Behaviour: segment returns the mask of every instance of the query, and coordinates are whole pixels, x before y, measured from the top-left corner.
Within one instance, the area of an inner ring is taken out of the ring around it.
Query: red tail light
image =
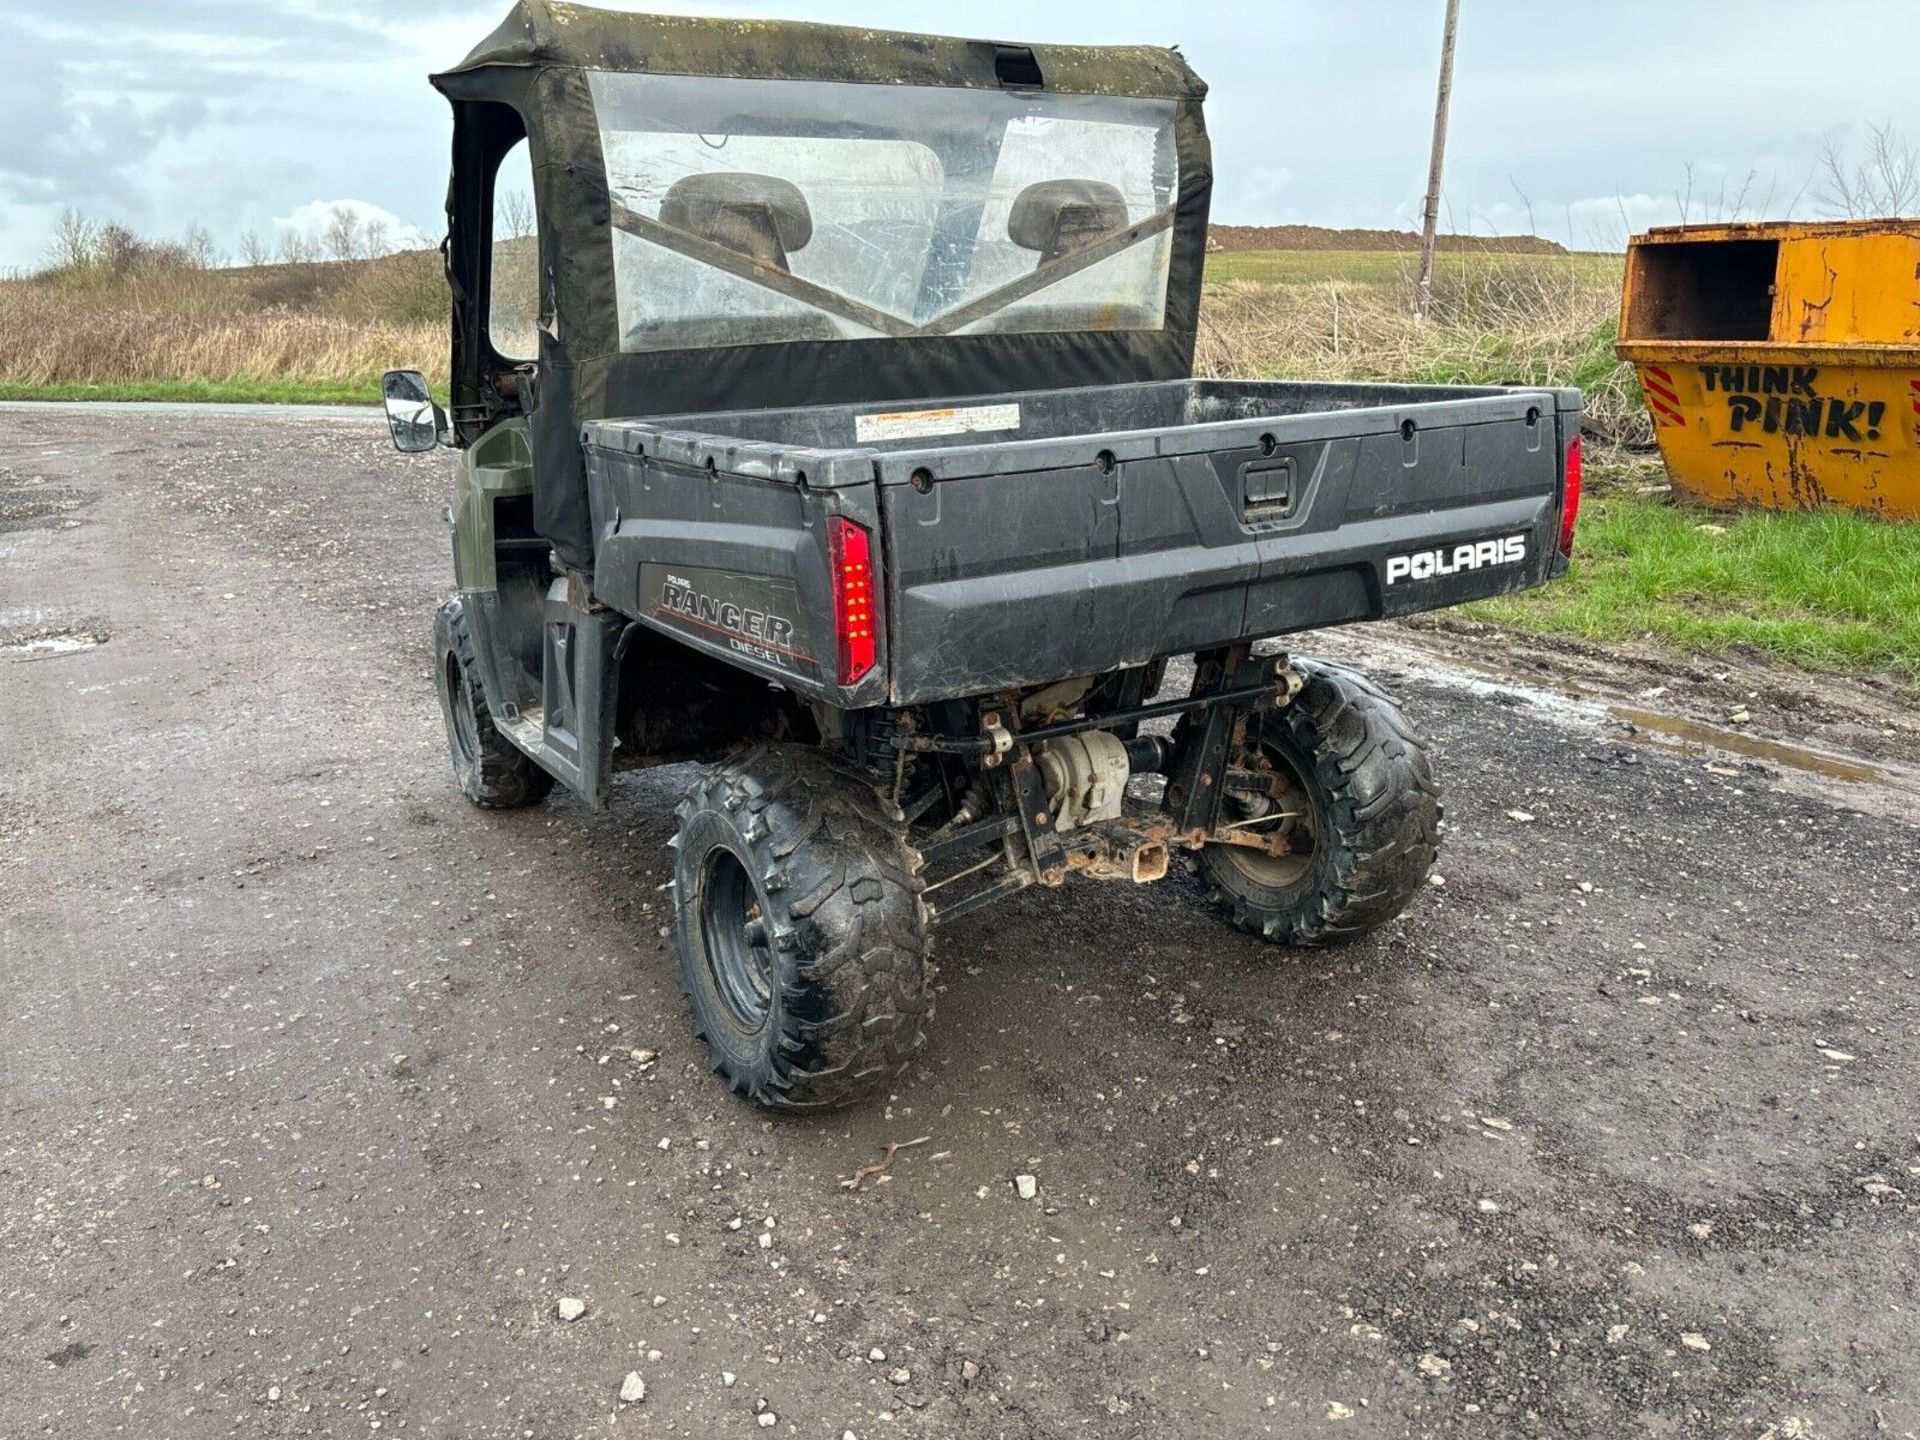
[[[828,518],[829,558],[833,576],[835,626],[839,684],[852,685],[870,672],[877,660],[876,620],[870,532],[850,520],[837,516]]]
[[[1576,523],[1582,495],[1582,439],[1577,433],[1567,447],[1563,475],[1563,494],[1558,549],[1562,555],[1570,557],[1572,553]]]

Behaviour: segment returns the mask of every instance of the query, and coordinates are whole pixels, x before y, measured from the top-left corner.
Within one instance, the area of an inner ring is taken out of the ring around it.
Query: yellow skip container
[[[1825,223],[1777,222],[1659,228],[1630,241],[1617,354],[1636,365],[1664,460],[1676,489],[1708,502],[1790,509],[1842,504],[1893,518],[1920,518],[1920,219]]]

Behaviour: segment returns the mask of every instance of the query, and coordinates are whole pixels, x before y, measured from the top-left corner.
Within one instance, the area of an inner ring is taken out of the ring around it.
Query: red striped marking
[[[1646,393],[1649,406],[1658,417],[1662,417],[1671,425],[1684,428],[1687,423],[1681,411],[1681,402],[1676,392],[1671,374],[1664,367],[1649,365],[1643,369],[1643,389]]]
[[[1646,394],[1648,405],[1655,415],[1657,425],[1661,419],[1673,426],[1685,428],[1687,422],[1681,411],[1681,402],[1676,392],[1671,374],[1662,366],[1646,365],[1642,372],[1643,389]]]

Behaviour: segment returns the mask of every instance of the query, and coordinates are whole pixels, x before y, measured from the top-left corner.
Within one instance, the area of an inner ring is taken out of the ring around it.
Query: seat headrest
[[[685,177],[673,183],[662,200],[660,222],[701,237],[782,271],[789,270],[788,255],[804,248],[813,236],[810,209],[801,191],[789,181],[775,177],[748,173],[716,172]]]
[[[1017,247],[1041,252],[1040,264],[1048,263],[1125,227],[1128,222],[1127,206],[1119,189],[1110,183],[1088,179],[1055,179],[1027,185],[1016,198],[1009,213],[1008,237]]]

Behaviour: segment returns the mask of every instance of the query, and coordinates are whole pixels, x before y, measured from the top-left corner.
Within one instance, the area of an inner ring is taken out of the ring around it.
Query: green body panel
[[[496,425],[459,456],[453,517],[456,583],[461,590],[497,590],[495,501],[503,497],[530,495],[533,489],[533,467],[526,420],[515,416]]]

